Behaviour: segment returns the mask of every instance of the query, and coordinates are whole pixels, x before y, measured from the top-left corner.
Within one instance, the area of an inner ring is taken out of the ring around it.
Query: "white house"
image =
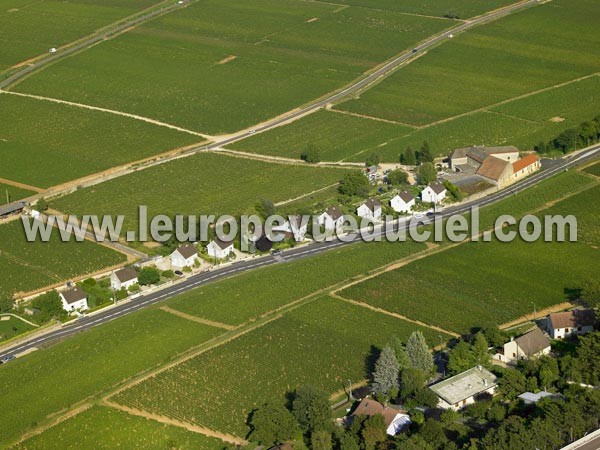
[[[376,220],[380,220],[382,215],[382,207],[380,202],[376,199],[370,198],[365,202],[360,205],[357,209],[357,214],[359,217],[371,219]]]
[[[444,185],[441,182],[437,181],[432,183],[424,189],[421,193],[421,198],[423,202],[428,203],[432,203],[437,204],[441,202],[446,196],[447,191]]]
[[[532,174],[541,169],[541,164],[540,160],[537,156],[533,154],[529,154],[518,160],[512,164],[513,168],[513,183]]]
[[[234,247],[233,242],[225,242],[216,238],[208,244],[207,249],[209,256],[219,259],[225,259],[234,252]]]
[[[344,218],[343,214],[341,210],[338,206],[334,206],[329,208],[317,218],[318,224],[322,226],[327,230],[333,230],[339,227],[343,224]]]
[[[574,335],[581,335],[593,331],[596,318],[593,310],[589,309],[575,309],[575,310],[559,313],[550,314],[547,319],[548,332],[553,339],[562,339]]]
[[[171,262],[172,266],[176,267],[181,268],[188,266],[190,267],[194,265],[195,261],[198,260],[198,252],[196,246],[188,243],[176,249],[171,255]]]
[[[79,286],[75,286],[75,287],[59,293],[63,309],[68,312],[75,311],[82,311],[88,309],[87,298],[86,294]]]
[[[138,276],[137,271],[131,267],[127,267],[116,271],[112,273],[110,278],[111,282],[111,287],[115,290],[127,289],[133,285],[138,283]]]
[[[432,385],[430,388],[439,398],[438,407],[444,409],[459,410],[470,404],[474,403],[476,399],[479,395],[485,394],[494,395],[497,384],[497,377],[493,374],[481,366],[477,366],[466,371]]]
[[[415,205],[415,198],[410,192],[406,191],[401,191],[397,195],[390,200],[390,205],[395,212],[406,213],[410,212]]]
[[[296,241],[299,242],[303,241],[307,232],[307,228],[308,222],[302,224],[302,216],[298,215],[290,215],[287,220],[283,225],[279,226],[273,227],[272,231],[283,232],[292,236],[293,236]]]
[[[504,344],[502,352],[495,355],[495,359],[507,363],[511,363],[519,361],[538,357],[549,354],[551,350],[551,344],[550,340],[543,331],[536,327],[535,329],[508,342]]]
[[[405,427],[411,424],[410,417],[403,411],[388,407],[385,407],[380,403],[373,399],[368,398],[364,398],[359,404],[352,414],[352,418],[359,416],[366,416],[383,415],[386,426],[386,433],[391,436],[395,436],[399,432]]]

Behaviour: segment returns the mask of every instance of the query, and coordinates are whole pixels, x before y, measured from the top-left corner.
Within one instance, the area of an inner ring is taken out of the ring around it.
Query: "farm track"
[[[11,180],[4,178],[0,178],[0,183],[12,186],[19,188],[36,192],[40,193],[43,192],[43,189],[26,184]]]
[[[229,331],[233,330],[238,327],[206,319],[200,317],[185,313],[167,306],[163,306],[159,308],[168,313],[179,317],[184,319],[213,327],[218,328],[224,329]]]

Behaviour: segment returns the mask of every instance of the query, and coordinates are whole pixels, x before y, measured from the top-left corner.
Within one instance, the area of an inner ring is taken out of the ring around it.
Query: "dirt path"
[[[15,314],[9,313],[2,313],[1,315],[0,313],[0,317],[4,316],[8,316],[19,320],[32,326],[39,329],[40,325],[34,323],[22,317]]]
[[[536,312],[536,318],[540,318],[549,314],[562,311],[570,308],[576,305],[569,302],[565,302],[546,308]],[[499,326],[499,330],[504,330],[515,326],[528,321],[534,320],[533,313],[522,316],[514,320],[503,324]]]
[[[318,193],[334,187],[338,185],[338,183],[334,183],[334,184],[326,186],[322,188],[315,190],[294,198],[279,202],[275,203],[275,206],[280,206],[300,200],[307,197]]]
[[[26,184],[7,179],[3,178],[0,178],[0,183],[12,186],[26,190],[27,190],[39,193],[43,192],[43,189]]]
[[[410,124],[400,122],[388,119],[357,113],[341,110],[336,109],[333,107],[327,107],[326,110],[339,114],[360,118],[381,122],[391,124],[408,127],[416,130],[420,128],[418,126]]]
[[[310,164],[298,159],[254,153],[228,149],[221,147],[209,150],[205,150],[205,152],[228,154],[230,156],[266,162],[308,167],[319,168],[349,168],[364,167],[364,164],[351,162],[322,162],[315,164]]]
[[[157,126],[169,128],[178,131],[207,139],[212,139],[212,136],[211,136],[163,122],[153,119],[129,113],[74,102],[53,98],[36,95],[10,91],[0,90],[0,94],[11,95],[39,100],[76,107],[84,109],[102,112],[125,117],[149,123]]]
[[[231,435],[219,432],[209,428],[170,418],[166,416],[156,414],[140,410],[115,403],[109,400],[104,400],[102,404],[109,407],[128,413],[128,414],[156,421],[165,424],[183,428],[189,431],[210,437],[219,439],[227,443],[240,446],[246,445],[248,442],[236,436]]]
[[[163,306],[159,308],[166,312],[187,320],[210,326],[227,330],[231,331],[237,327],[230,325],[205,319],[182,312],[171,308],[167,306]]]

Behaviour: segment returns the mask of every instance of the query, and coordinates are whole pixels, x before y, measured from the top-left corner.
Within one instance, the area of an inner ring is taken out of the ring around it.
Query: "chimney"
[[[486,378],[484,378],[483,381],[484,386],[486,387],[488,386],[488,382]]]

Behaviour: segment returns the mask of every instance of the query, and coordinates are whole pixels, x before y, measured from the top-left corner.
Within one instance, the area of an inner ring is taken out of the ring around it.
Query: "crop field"
[[[276,202],[288,200],[329,185],[336,184],[347,170],[269,163],[212,153],[201,153],[121,177],[81,190],[52,202],[52,206],[64,213],[89,214],[125,214],[125,226],[136,225],[138,205],[148,205],[148,218],[155,214],[165,214],[172,217],[177,214],[241,214],[264,198]]]
[[[67,450],[78,450],[84,448],[107,449],[117,448],[138,449],[222,450],[226,445],[222,441],[199,434],[187,431],[181,428],[167,425],[151,420],[131,415],[121,411],[101,406],[93,407],[21,443],[13,448],[23,450],[30,450],[56,448]]]
[[[77,0],[68,2],[53,0],[34,2],[26,0],[3,0],[0,16],[0,71],[46,52],[52,47],[59,47],[80,38],[114,22],[158,3],[158,0],[113,0],[98,2],[90,0]]]
[[[582,283],[597,276],[598,245],[599,235],[598,224],[589,208],[600,193],[599,187],[595,187],[576,195],[539,214],[572,214],[583,219],[578,223],[579,239],[577,243],[547,243],[543,242],[527,243],[517,240],[509,244],[496,241],[491,243],[468,243],[410,264],[398,270],[386,273],[340,292],[343,297],[354,299],[458,332],[466,332],[472,327],[497,325],[517,318],[532,311],[534,302],[539,310],[567,300],[567,291],[581,287]]]
[[[5,94],[0,96],[0,110],[14,120],[0,122],[0,177],[39,187],[45,188],[110,168],[114,166],[141,159],[201,140],[198,136],[191,135],[128,118],[35,99],[19,97]]]
[[[6,184],[0,182],[0,206],[7,203],[7,194],[8,196],[8,202],[12,202],[20,200],[35,194],[35,192],[21,188]]]
[[[19,292],[27,292],[89,273],[97,271],[103,268],[115,265],[126,261],[125,255],[90,241],[66,243],[61,242],[58,231],[53,232],[51,241],[46,243],[40,242],[27,242],[21,220],[16,220],[0,226],[0,271],[2,278],[0,285],[0,295],[9,295]]]
[[[23,81],[15,89],[138,114],[206,133],[217,134],[238,130],[278,115],[340,87],[386,59],[410,47],[420,40],[452,25],[453,21],[361,8],[342,8],[335,4],[289,0],[256,0],[250,4],[243,0],[207,0],[192,5],[145,24],[113,40],[107,41],[71,58],[66,59]]]
[[[159,310],[154,309],[139,312],[78,335],[42,351],[35,352],[25,358],[18,358],[0,369],[0,383],[4,388],[2,405],[4,410],[0,416],[0,442],[4,443],[20,435],[48,416],[131,377],[141,371],[166,362],[178,354],[217,335],[221,330],[189,321]]]
[[[195,290],[177,297],[169,302],[169,306],[189,314],[216,321],[234,325],[238,325],[324,288],[382,266],[425,249],[425,244],[411,242],[401,243],[382,242],[358,244],[330,251],[316,258],[305,259],[288,264],[280,264],[254,271]]]
[[[585,172],[589,173],[593,175],[598,176],[600,177],[600,162],[599,162],[585,169]]]
[[[366,378],[374,347],[382,347],[393,334],[404,340],[419,326],[355,306],[329,297],[323,297],[227,344],[180,364],[118,394],[113,400],[126,405],[209,427],[244,437],[248,430],[244,424],[249,412],[266,401],[285,403],[287,393],[304,384],[312,384],[330,392],[340,390],[349,378],[354,381]],[[421,328],[430,343],[439,341],[438,333]]]
[[[5,316],[4,318],[8,317],[8,320],[0,320],[0,342],[10,339],[15,336],[34,329],[34,327],[14,317],[9,316]]]
[[[229,146],[233,149],[257,153],[297,158],[310,146],[318,148],[323,161],[335,161],[347,159],[359,153],[369,157],[371,151],[379,151],[390,141],[409,133],[411,128],[396,124],[362,118],[339,113],[321,110],[286,126],[280,127],[268,132],[262,133]]]

